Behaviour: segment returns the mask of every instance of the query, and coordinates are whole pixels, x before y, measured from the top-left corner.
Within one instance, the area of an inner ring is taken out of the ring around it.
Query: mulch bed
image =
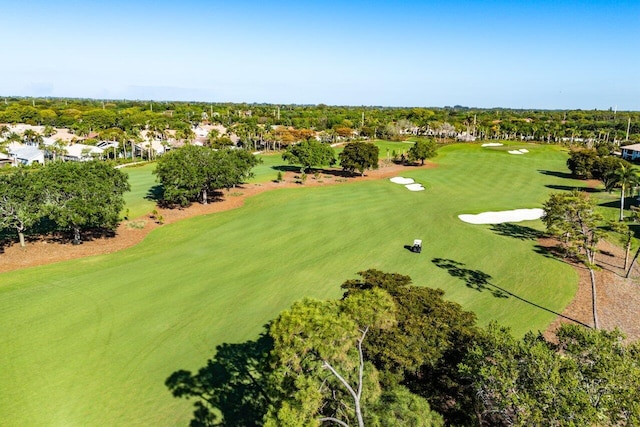
[[[600,328],[610,330],[617,328],[625,334],[628,340],[638,340],[640,336],[640,322],[638,322],[638,313],[640,309],[640,267],[636,264],[629,279],[625,279],[624,260],[624,250],[603,240],[598,247],[600,251],[596,257],[596,263],[600,268],[596,273],[597,312]],[[578,290],[573,300],[565,309],[562,315],[589,325],[593,326],[592,299],[591,283],[588,270],[584,266],[577,264],[572,264],[579,276],[579,283]],[[549,339],[553,340],[553,333],[560,324],[572,322],[564,318],[558,317],[545,332],[545,336]],[[540,239],[541,246],[550,247],[554,246],[558,243],[549,239]]]

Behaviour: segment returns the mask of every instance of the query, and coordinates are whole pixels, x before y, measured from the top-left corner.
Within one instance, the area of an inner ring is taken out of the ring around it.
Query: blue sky
[[[0,95],[84,97],[225,102],[254,102],[345,105],[426,106],[464,105],[474,107],[640,110],[640,1],[545,1],[407,1],[396,4],[386,1],[248,1],[226,2],[189,0],[123,1],[24,0],[8,2],[0,7]]]

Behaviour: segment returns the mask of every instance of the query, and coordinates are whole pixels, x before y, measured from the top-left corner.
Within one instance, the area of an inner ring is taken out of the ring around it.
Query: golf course
[[[476,225],[462,222],[457,215],[541,207],[551,192],[586,185],[566,177],[567,150],[555,145],[515,143],[483,148],[480,144],[454,144],[440,148],[431,168],[407,167],[401,174],[424,186],[425,190],[413,192],[386,179],[273,190],[248,199],[242,208],[188,219],[156,228],[141,244],[119,252],[0,274],[0,426],[187,425],[193,409],[189,401],[173,398],[163,382],[178,369],[196,370],[204,365],[221,343],[236,343],[255,338],[278,313],[302,297],[335,298],[341,295],[340,284],[368,267],[411,276],[415,285],[442,288],[449,299],[476,313],[482,326],[495,319],[521,337],[528,331],[544,330],[574,297],[578,278],[572,267],[544,253],[536,239],[544,227],[540,220],[498,225]],[[125,196],[131,219],[149,212],[154,206],[148,195],[156,184],[152,164],[124,170],[129,174],[132,191]],[[272,155],[256,168],[252,184],[275,179],[278,166],[286,166],[279,155]],[[380,158],[409,147],[406,143],[381,142]],[[424,242],[420,255],[406,249],[417,238]],[[527,149],[524,155],[511,155],[509,150]]]

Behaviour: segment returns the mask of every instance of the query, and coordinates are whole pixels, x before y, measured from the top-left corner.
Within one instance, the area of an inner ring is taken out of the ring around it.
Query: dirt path
[[[640,266],[635,266],[629,279],[625,279],[624,260],[624,250],[605,241],[598,246],[600,251],[596,258],[596,262],[600,268],[596,273],[597,310],[600,328],[610,330],[617,328],[624,332],[629,340],[640,340],[640,323],[637,316],[640,309]],[[562,314],[567,317],[589,325],[593,325],[591,280],[588,271],[584,266],[573,265],[579,276],[578,290],[575,297]],[[545,333],[546,338],[552,338],[554,332],[560,324],[570,322],[566,319],[558,317],[550,326]],[[556,245],[555,243],[548,240],[540,242],[544,246]]]

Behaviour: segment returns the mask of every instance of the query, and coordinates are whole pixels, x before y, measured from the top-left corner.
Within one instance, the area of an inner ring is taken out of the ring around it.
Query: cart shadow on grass
[[[490,292],[495,298],[507,298],[512,297],[530,305],[548,312],[586,327],[591,328],[591,326],[569,317],[531,301],[521,297],[497,285],[491,283],[492,277],[488,274],[479,270],[475,270],[466,268],[464,263],[449,259],[439,258],[433,258],[432,261],[437,267],[444,269],[452,276],[461,279],[468,288],[481,292]]]

